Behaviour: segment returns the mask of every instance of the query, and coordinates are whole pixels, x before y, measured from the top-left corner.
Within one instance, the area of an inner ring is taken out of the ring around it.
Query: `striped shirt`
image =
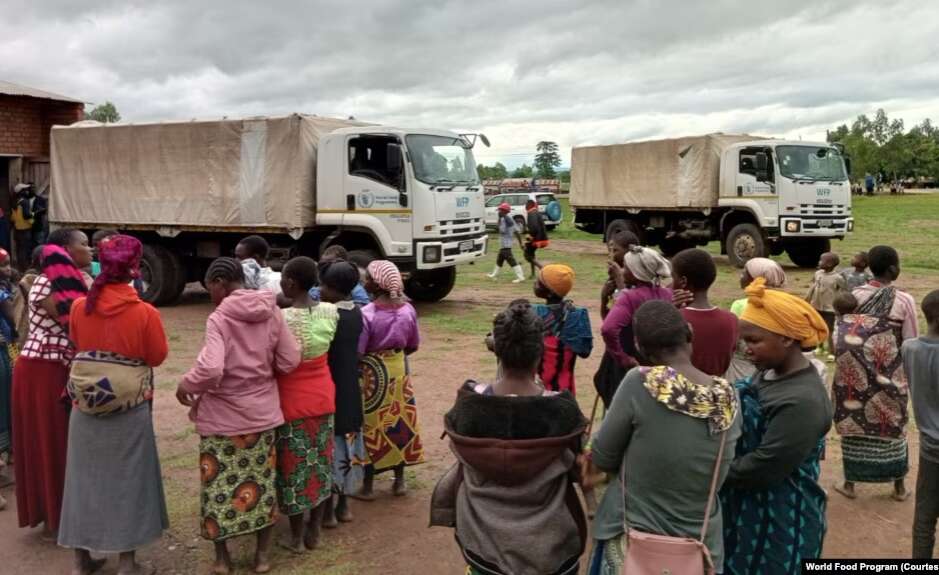
[[[918,327],[915,300],[911,295],[896,288],[896,295],[890,312],[889,318],[902,325],[902,336],[904,340],[918,337]],[[874,280],[864,285],[854,289],[852,293],[860,305],[865,302],[884,285]]]

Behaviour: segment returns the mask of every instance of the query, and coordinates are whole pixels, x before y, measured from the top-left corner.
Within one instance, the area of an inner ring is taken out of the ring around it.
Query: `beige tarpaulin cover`
[[[89,223],[123,225],[194,226],[225,227],[238,226],[269,227],[295,229],[314,225],[316,154],[319,138],[335,129],[363,124],[357,122],[308,116],[294,115],[286,117],[135,125],[79,125],[53,128],[51,137],[52,187],[49,218],[56,223]]]
[[[754,140],[754,136],[740,135],[712,134],[701,136],[613,145],[574,148],[572,152],[570,203],[576,207],[630,207],[641,208],[712,207],[717,206],[719,191],[720,157],[726,147],[737,142]]]

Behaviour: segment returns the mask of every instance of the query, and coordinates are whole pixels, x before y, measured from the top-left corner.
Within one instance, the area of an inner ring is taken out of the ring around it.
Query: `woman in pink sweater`
[[[275,375],[290,373],[300,364],[300,346],[290,332],[271,292],[244,289],[242,265],[232,258],[218,258],[210,266],[204,281],[217,309],[208,317],[204,345],[193,368],[185,375],[177,390],[177,398],[184,405],[191,406],[190,416],[201,438],[200,449],[202,535],[215,543],[216,558],[213,573],[226,574],[233,569],[226,542],[231,537],[257,532],[255,573],[267,573],[271,568],[268,556],[276,512],[275,489],[275,428],[284,423]]]

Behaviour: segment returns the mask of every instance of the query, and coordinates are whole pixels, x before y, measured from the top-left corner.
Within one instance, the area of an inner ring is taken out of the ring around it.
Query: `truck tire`
[[[175,275],[176,280],[171,291],[167,294],[168,298],[167,303],[175,303],[182,295],[185,290],[188,283],[188,275],[182,259],[177,254],[167,250],[170,258],[169,263]]]
[[[786,253],[794,264],[802,268],[816,268],[818,264],[821,254],[830,251],[831,245],[829,239],[819,238],[810,238],[801,240],[786,244]]]
[[[752,223],[739,223],[731,229],[726,238],[726,250],[730,263],[736,267],[742,268],[747,261],[755,257],[765,257],[767,253],[765,240],[760,229]]]
[[[627,231],[631,232],[637,236],[642,244],[644,240],[644,234],[640,227],[635,221],[623,219],[616,219],[608,224],[604,236],[604,240],[607,244],[613,236],[621,231]]]
[[[526,220],[521,216],[514,216],[514,220],[517,230],[522,234],[526,233],[527,229]]]
[[[180,269],[177,265],[178,259],[166,248],[160,245],[144,244],[140,268],[141,278],[144,284],[142,297],[145,301],[154,305],[162,305],[172,302],[179,295],[177,291],[179,283],[178,273]]]
[[[405,291],[408,297],[415,301],[432,303],[442,300],[451,292],[456,280],[456,266],[431,270],[416,271],[411,274],[405,285]]]

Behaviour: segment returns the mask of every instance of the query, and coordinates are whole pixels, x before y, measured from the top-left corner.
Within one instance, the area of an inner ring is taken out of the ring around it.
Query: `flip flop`
[[[835,483],[832,488],[837,492],[849,499],[853,500],[857,498],[857,493],[845,490],[842,485]]]

